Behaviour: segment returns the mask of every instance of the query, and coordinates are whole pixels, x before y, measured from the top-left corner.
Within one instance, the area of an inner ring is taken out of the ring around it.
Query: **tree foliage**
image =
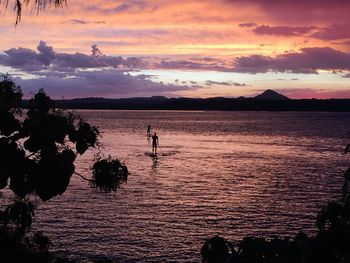
[[[90,186],[99,190],[102,192],[108,192],[115,191],[120,188],[121,184],[127,181],[127,176],[128,174],[127,167],[118,160],[113,160],[110,156],[106,159],[99,158],[95,163],[92,168],[93,174],[92,179],[90,182]]]
[[[23,10],[23,8],[31,4],[37,11],[38,14],[40,10],[47,8],[49,5],[53,5],[56,7],[61,7],[66,4],[66,0],[12,0],[14,1],[6,0],[0,0],[0,4],[2,4],[7,9],[8,6],[10,2],[13,2],[14,6],[14,10],[16,13],[16,25],[20,22]]]
[[[28,109],[24,117],[20,107],[22,103],[22,90],[6,75],[0,83],[0,189],[7,188],[13,192],[15,197],[13,202],[5,206],[4,210],[0,210],[0,247],[10,237],[16,236],[18,244],[22,244],[25,233],[30,229],[35,210],[39,200],[45,202],[56,196],[64,193],[75,171],[74,161],[78,155],[82,155],[89,149],[98,145],[99,130],[87,122],[71,113],[56,108],[52,100],[41,89],[28,103]],[[127,167],[119,161],[110,157],[106,158],[100,157],[92,167],[92,178],[88,179],[90,186],[105,192],[116,191],[123,183],[127,181],[128,171]],[[0,252],[0,262],[4,262]]]

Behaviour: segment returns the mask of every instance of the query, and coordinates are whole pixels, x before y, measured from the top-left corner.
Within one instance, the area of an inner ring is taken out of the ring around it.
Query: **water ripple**
[[[126,161],[131,173],[128,183],[115,194],[100,194],[89,188],[87,184],[79,178],[74,178],[65,194],[50,201],[40,207],[34,222],[34,231],[40,229],[51,237],[54,251],[63,252],[87,262],[108,258],[114,262],[199,262],[199,251],[205,239],[217,234],[236,242],[246,235],[267,236],[292,236],[302,229],[309,234],[315,233],[314,221],[319,208],[329,200],[339,198],[343,171],[348,161],[341,155],[342,147],[348,142],[350,128],[349,113],[287,113],[203,112],[111,111],[82,111],[82,115],[103,130],[104,152]],[[145,139],[147,124],[155,127],[159,136],[162,154],[155,160],[146,154],[150,152],[150,143]],[[77,159],[77,171],[89,177],[90,160],[94,151]]]

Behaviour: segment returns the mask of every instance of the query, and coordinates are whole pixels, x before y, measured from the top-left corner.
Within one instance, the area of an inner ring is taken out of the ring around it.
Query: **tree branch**
[[[74,172],[74,174],[78,175],[80,177],[84,180],[90,182],[91,182],[93,181],[85,177],[79,173],[78,172]]]

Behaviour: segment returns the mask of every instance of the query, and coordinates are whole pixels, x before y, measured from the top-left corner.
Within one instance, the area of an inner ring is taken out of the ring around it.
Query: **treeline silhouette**
[[[127,167],[118,160],[109,156],[104,158],[102,154],[96,156],[92,169],[92,177],[88,178],[75,172],[74,162],[77,156],[84,154],[87,150],[98,146],[99,130],[71,112],[64,111],[56,107],[54,103],[41,89],[33,98],[27,102],[28,109],[24,117],[21,109],[22,101],[22,90],[8,76],[4,76],[0,84],[0,189],[5,189],[12,192],[12,196],[7,198],[1,197],[0,214],[0,262],[67,262],[68,259],[58,257],[49,252],[49,238],[40,233],[28,235],[36,209],[40,203],[45,202],[65,192],[74,173],[87,181],[91,187],[103,192],[115,191],[127,180],[128,172]]]
[[[203,99],[191,98],[177,98],[155,97],[142,97],[138,98],[117,99],[95,98],[86,98],[66,100],[56,101],[65,108],[78,109],[100,109],[143,110],[217,110],[240,111],[313,111],[348,112],[350,111],[350,99],[328,99],[322,100],[318,99],[282,100],[257,99],[253,98],[229,98],[219,97]]]
[[[317,235],[310,237],[303,232],[299,232],[293,239],[276,237],[271,239],[260,237],[244,237],[236,246],[223,238],[218,236],[212,237],[206,241],[201,250],[202,263],[316,263],[345,263],[350,262],[350,168],[348,168],[344,174],[344,182],[342,190],[342,199],[338,201],[333,201],[324,206],[319,212],[315,223],[318,230]],[[349,150],[350,146],[347,146],[345,153]]]

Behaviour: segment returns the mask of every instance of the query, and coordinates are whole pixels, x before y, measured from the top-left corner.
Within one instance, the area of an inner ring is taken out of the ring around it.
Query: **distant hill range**
[[[350,99],[291,99],[272,90],[267,90],[253,98],[240,97],[234,98],[217,97],[201,99],[197,98],[167,98],[162,96],[148,97],[141,97],[121,99],[91,98],[84,98],[56,101],[62,107],[74,109],[109,109],[132,110],[219,110],[242,111],[327,111],[350,112]]]

